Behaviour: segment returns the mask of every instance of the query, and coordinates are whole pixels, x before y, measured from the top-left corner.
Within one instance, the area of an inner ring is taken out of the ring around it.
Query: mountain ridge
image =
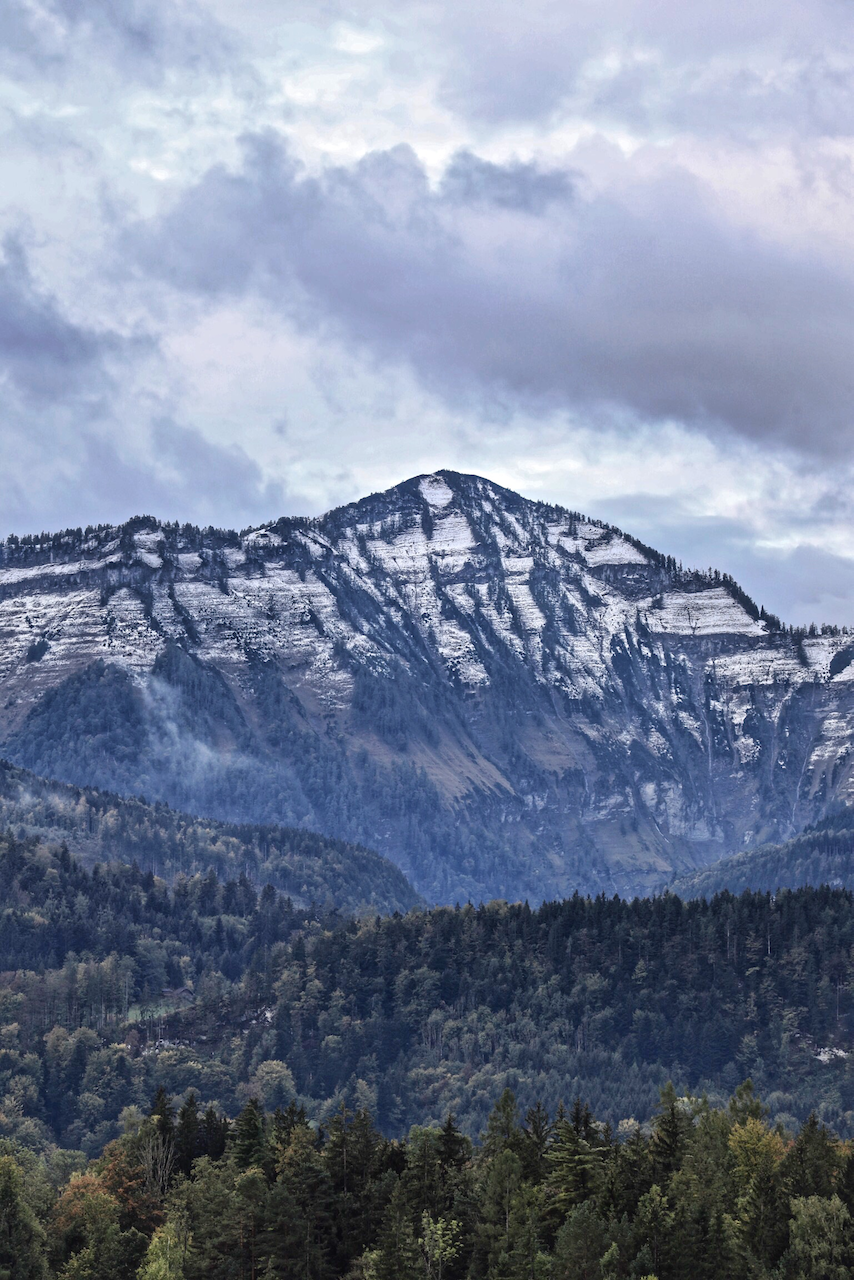
[[[151,804],[142,797],[127,797],[45,779],[0,759],[0,829],[14,829],[18,839],[28,838],[63,847],[87,869],[98,863],[134,865],[171,883],[178,878],[213,872],[221,878],[244,876],[259,889],[269,884],[292,899],[296,906],[357,913],[407,911],[423,903],[396,866],[367,849],[300,830],[267,826],[234,825],[181,813],[162,803]]]
[[[767,844],[734,854],[716,863],[675,880],[664,888],[685,900],[712,897],[717,893],[765,892],[774,894],[784,889],[793,890],[826,885],[832,888],[854,889],[854,810],[849,808],[828,816],[816,824],[808,827],[783,844]]]
[[[793,632],[758,608],[728,575],[691,571],[601,521],[525,498],[479,477],[444,471],[414,478],[318,517],[288,517],[238,533],[136,518],[124,525],[5,542],[0,560],[0,749],[18,764],[68,781],[144,793],[220,819],[300,825],[379,848],[431,899],[552,897],[580,891],[641,892],[750,844],[785,838],[852,795],[852,644],[845,634]]]

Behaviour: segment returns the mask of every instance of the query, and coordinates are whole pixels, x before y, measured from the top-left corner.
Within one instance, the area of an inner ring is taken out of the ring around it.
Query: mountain
[[[735,893],[750,891],[775,893],[779,890],[824,885],[854,890],[854,810],[846,809],[808,828],[792,839],[781,844],[767,844],[730,856],[692,874],[680,877],[667,887],[684,899],[707,898],[724,891]]]
[[[62,845],[85,866],[103,863],[137,864],[141,871],[172,880],[211,872],[222,878],[245,876],[259,888],[269,883],[303,907],[310,905],[349,912],[406,911],[421,904],[421,899],[398,868],[370,850],[308,831],[270,826],[233,825],[179,813],[167,805],[49,781],[0,760],[0,828],[14,829],[19,838],[32,837]]]
[[[759,842],[784,840],[850,798],[854,757],[854,641],[845,635],[792,633],[757,608],[728,576],[691,572],[604,523],[522,497],[481,478],[446,471],[412,480],[315,519],[287,518],[239,534],[137,518],[125,524],[8,540],[0,551],[0,752],[17,764],[63,781],[145,796],[221,820],[302,827],[374,847],[402,868],[419,892],[433,900],[560,897],[576,889],[635,894]]]

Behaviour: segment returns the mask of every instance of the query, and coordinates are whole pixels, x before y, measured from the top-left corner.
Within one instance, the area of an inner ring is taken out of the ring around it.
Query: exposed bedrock
[[[478,477],[445,472],[416,478],[317,519],[286,519],[240,534],[135,519],[125,525],[8,542],[0,550],[0,753],[47,776],[160,799],[211,817],[304,826],[372,846],[398,863],[426,896],[438,900],[551,897],[581,891],[638,892],[753,843],[784,838],[851,798],[854,720],[854,641],[845,635],[793,636],[762,615],[728,577],[690,573],[615,529],[566,510],[530,501]]]

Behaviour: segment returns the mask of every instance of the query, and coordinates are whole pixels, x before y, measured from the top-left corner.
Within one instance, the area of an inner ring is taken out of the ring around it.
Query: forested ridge
[[[167,880],[211,869],[226,880],[242,872],[258,885],[268,883],[307,906],[312,903],[354,911],[372,908],[383,911],[406,910],[421,901],[403,873],[388,860],[362,846],[302,829],[266,824],[232,824],[187,814],[162,803],[151,803],[140,797],[127,797],[89,787],[78,787],[47,779],[0,759],[0,827],[63,843],[86,865],[102,862],[133,863]]]
[[[719,1103],[749,1074],[766,1098],[773,1121],[793,1129],[813,1110],[844,1137],[854,1133],[854,1073],[849,1057],[853,1011],[854,898],[850,892],[825,888],[684,902],[673,895],[633,901],[576,898],[538,908],[501,903],[356,919],[296,907],[269,886],[259,893],[245,875],[224,883],[211,871],[167,884],[149,871],[118,865],[82,868],[63,847],[6,836],[0,844],[0,1133],[41,1151],[55,1144],[94,1156],[120,1132],[125,1107],[144,1107],[158,1086],[181,1097],[190,1089],[231,1115],[253,1094],[273,1106],[292,1096],[319,1122],[345,1103],[369,1108],[385,1134],[400,1136],[414,1123],[438,1123],[452,1110],[465,1134],[476,1136],[501,1090],[512,1087],[525,1110],[539,1100],[553,1112],[561,1099],[582,1095],[603,1121],[648,1120],[664,1082]]]
[[[64,1152],[39,1158],[7,1141],[0,1142],[0,1274],[20,1280],[334,1280],[618,1280],[846,1280],[854,1263],[854,1152],[811,1116],[796,1135],[768,1124],[763,1106],[747,1080],[721,1109],[666,1086],[651,1124],[624,1123],[616,1133],[578,1100],[552,1114],[537,1104],[523,1116],[510,1089],[498,1097],[476,1146],[461,1132],[450,1114],[441,1126],[415,1126],[402,1141],[384,1137],[366,1110],[342,1108],[323,1125],[313,1124],[294,1102],[269,1114],[252,1098],[232,1123],[189,1093],[179,1107],[161,1088],[145,1114],[136,1109],[125,1114],[125,1133],[88,1165]]]
[[[711,896],[726,889],[737,894],[747,889],[774,892],[779,889],[825,884],[854,889],[854,810],[847,808],[809,827],[792,839],[781,844],[765,844],[719,861],[671,883],[672,891],[684,898]]]

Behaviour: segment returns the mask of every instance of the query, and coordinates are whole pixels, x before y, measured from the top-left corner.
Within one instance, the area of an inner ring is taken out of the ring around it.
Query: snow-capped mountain
[[[12,760],[62,780],[134,792],[216,817],[306,826],[371,845],[394,859],[429,898],[546,897],[578,889],[632,892],[761,840],[785,837],[851,796],[854,729],[854,641],[843,635],[793,636],[765,617],[728,577],[690,573],[610,526],[517,495],[481,478],[445,472],[419,477],[316,519],[286,518],[239,535],[137,518],[126,525],[9,541],[0,550],[0,750]]]

